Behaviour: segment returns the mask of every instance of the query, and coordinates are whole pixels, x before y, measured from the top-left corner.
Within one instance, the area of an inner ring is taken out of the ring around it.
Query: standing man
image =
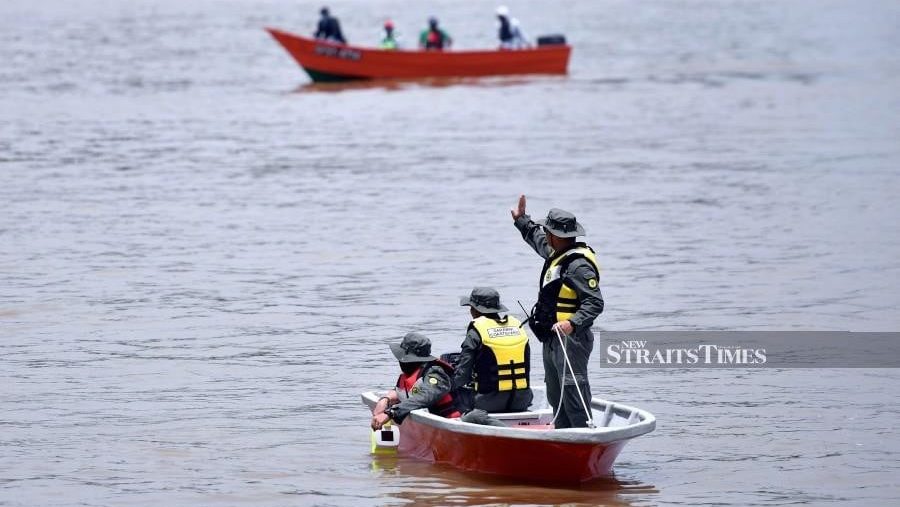
[[[576,380],[589,410],[591,395],[587,372],[588,360],[593,347],[592,322],[603,311],[604,303],[598,284],[599,269],[592,249],[584,243],[576,242],[575,237],[584,235],[585,231],[572,213],[555,208],[550,210],[545,220],[534,222],[526,213],[526,197],[521,195],[516,208],[510,210],[515,225],[524,239],[545,261],[540,277],[539,296],[529,323],[538,340],[543,343],[543,357],[548,400],[557,413],[556,428],[587,427],[587,417],[576,387]],[[563,336],[567,354],[574,373],[574,379],[565,363],[565,357],[556,331]]]
[[[518,49],[527,48],[529,45],[522,31],[518,19],[511,17],[509,9],[505,6],[499,6],[496,11],[499,26],[498,29],[498,37],[500,41],[500,49]]]
[[[476,395],[473,407],[490,412],[518,412],[527,410],[533,398],[529,377],[530,373],[530,351],[527,335],[516,318],[509,316],[500,317],[500,313],[509,311],[500,301],[499,293],[495,289],[486,287],[475,287],[469,296],[460,297],[460,305],[469,307],[472,318],[462,345],[453,382],[455,388],[469,384],[474,378]]]
[[[347,44],[341,30],[340,24],[337,18],[330,15],[329,7],[322,7],[320,11],[321,16],[317,26],[317,30],[315,33],[315,39],[322,39],[343,44]]]

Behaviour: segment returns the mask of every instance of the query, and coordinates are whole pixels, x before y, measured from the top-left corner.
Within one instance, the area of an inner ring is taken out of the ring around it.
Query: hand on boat
[[[519,198],[516,208],[511,208],[510,210],[513,220],[517,220],[521,216],[525,214],[526,208],[526,198],[523,193]]]
[[[571,335],[574,331],[574,327],[569,320],[564,320],[557,323],[552,326],[553,332],[560,331],[558,332],[564,336]]]
[[[377,430],[382,428],[390,419],[388,415],[383,412],[372,416],[371,426],[373,430]]]

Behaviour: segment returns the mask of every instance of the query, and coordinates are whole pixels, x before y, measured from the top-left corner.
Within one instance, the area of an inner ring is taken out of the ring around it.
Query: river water
[[[259,0],[3,1],[0,10],[0,254],[0,505],[134,505],[884,505],[900,503],[899,372],[890,369],[608,370],[592,357],[594,394],[650,410],[658,417],[658,430],[627,445],[611,477],[578,489],[515,485],[408,460],[374,461],[368,454],[367,415],[358,393],[391,384],[397,374],[387,344],[414,328],[432,337],[437,352],[459,347],[468,319],[456,298],[478,284],[498,287],[507,305],[533,301],[540,262],[514,231],[507,210],[523,192],[535,217],[558,205],[579,215],[604,269],[601,282],[608,305],[595,330],[818,330],[897,331],[900,326],[900,56],[900,4],[893,1],[782,0],[509,1],[528,34],[564,32],[575,47],[569,76],[341,87],[316,87],[261,28],[311,31],[320,2]],[[381,20],[390,15],[410,42],[429,14],[438,14],[461,48],[493,46],[493,2],[335,1],[330,4],[351,41],[374,45]]]

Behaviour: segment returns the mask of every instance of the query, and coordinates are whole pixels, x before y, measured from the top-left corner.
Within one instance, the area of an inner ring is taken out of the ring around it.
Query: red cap
[[[387,29],[393,29],[394,27],[394,25],[392,21],[390,20],[386,20],[384,24],[384,28]]]

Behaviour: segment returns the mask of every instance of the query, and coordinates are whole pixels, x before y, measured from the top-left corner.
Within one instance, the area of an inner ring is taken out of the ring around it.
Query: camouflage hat
[[[536,221],[535,223],[542,225],[547,231],[560,238],[567,238],[585,235],[585,230],[577,221],[575,216],[571,213],[557,208],[554,208],[549,211],[546,219]]]
[[[498,291],[492,288],[486,287],[475,287],[472,291],[470,296],[460,296],[460,306],[469,306],[477,310],[482,313],[496,313],[508,311],[508,309],[500,303],[500,297]]]
[[[424,362],[433,361],[437,359],[431,355],[431,340],[418,332],[410,332],[403,337],[401,343],[397,344],[390,344],[390,349],[399,362],[403,363]]]

